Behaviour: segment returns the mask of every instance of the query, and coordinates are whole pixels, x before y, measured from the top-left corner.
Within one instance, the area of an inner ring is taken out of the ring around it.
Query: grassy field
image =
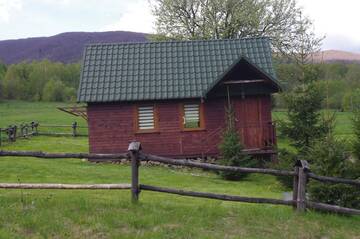
[[[130,191],[92,191],[80,190],[76,191],[52,190],[0,190],[0,238],[360,238],[360,217],[350,217],[314,212],[303,214],[294,213],[290,207],[226,202],[146,192],[140,193],[140,202],[136,205],[130,204]],[[0,159],[0,182],[59,183],[130,183],[130,169],[128,165],[87,163],[87,161],[74,159],[43,159],[4,157]],[[146,184],[171,187],[191,190],[249,196],[282,198],[284,190],[273,176],[253,175],[239,182],[230,182],[222,180],[215,174],[198,170],[184,170],[154,166],[141,166],[140,171],[140,182]],[[71,123],[75,118],[67,115],[55,109],[58,104],[48,103],[36,103],[8,102],[0,105],[0,127],[11,123],[37,120],[41,122],[65,124]],[[86,152],[88,148],[87,138],[37,136],[32,138],[20,140],[15,143],[5,145],[0,149],[11,150],[41,150],[49,152]]]

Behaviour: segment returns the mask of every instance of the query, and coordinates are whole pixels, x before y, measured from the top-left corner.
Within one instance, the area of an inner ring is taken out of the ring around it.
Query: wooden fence
[[[74,122],[70,125],[59,125],[41,124],[37,122],[32,122],[30,123],[25,123],[18,125],[10,125],[5,128],[0,128],[0,146],[5,142],[14,142],[18,139],[27,138],[30,136],[42,135],[51,136],[70,136],[75,137],[84,136],[88,136],[87,132],[79,132],[79,130],[84,129],[87,131],[88,126],[79,126],[77,122]]]
[[[56,184],[0,183],[0,188],[12,189],[16,189],[20,188],[25,189],[131,189],[132,201],[137,203],[141,191],[151,191],[188,196],[238,202],[255,203],[261,203],[291,206],[298,212],[305,212],[307,208],[339,213],[360,215],[360,210],[333,205],[309,201],[306,197],[306,191],[307,183],[309,179],[317,180],[326,183],[338,183],[351,185],[360,191],[360,180],[355,180],[340,178],[320,176],[311,172],[308,163],[304,160],[299,160],[294,167],[294,171],[259,168],[250,168],[226,166],[195,162],[190,160],[182,159],[174,159],[147,154],[141,152],[141,146],[139,142],[133,142],[129,144],[128,153],[118,154],[98,154],[76,153],[51,153],[35,152],[13,151],[0,151],[0,157],[4,156],[33,157],[55,159],[60,158],[83,158],[94,159],[104,161],[119,161],[125,159],[131,159],[131,184]],[[219,171],[226,171],[244,173],[254,173],[267,174],[279,176],[293,176],[293,196],[292,200],[288,200],[268,198],[249,197],[230,195],[191,191],[139,184],[139,167],[141,161],[148,161],[157,162],[165,164]]]

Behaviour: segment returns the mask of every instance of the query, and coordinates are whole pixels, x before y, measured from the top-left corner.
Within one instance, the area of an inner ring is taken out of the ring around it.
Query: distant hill
[[[315,62],[322,62],[329,63],[334,62],[353,63],[360,63],[360,53],[349,52],[345,51],[335,50],[325,50],[327,51],[322,51],[318,53],[314,54],[313,58]]]
[[[23,61],[28,61],[46,59],[53,61],[57,61],[65,63],[72,63],[80,60],[82,55],[84,45],[90,43],[100,43],[123,42],[140,42],[147,41],[145,33],[140,33],[121,31],[113,31],[111,32],[73,32],[63,33],[49,37],[41,37],[12,40],[6,40],[0,41],[0,60],[7,64],[17,63]]]
[[[13,40],[6,40],[0,41],[0,61],[9,64],[18,63],[22,61],[28,61],[46,59],[53,61],[57,61],[65,63],[70,63],[80,61],[82,54],[84,45],[91,43],[133,42],[140,42],[147,41],[147,34],[141,33],[122,31],[113,31],[109,32],[72,32],[62,33],[54,36],[30,38]],[[334,62],[353,63],[360,63],[360,53],[356,53],[336,50],[327,50],[314,54],[313,58],[315,62],[322,62],[329,63]]]

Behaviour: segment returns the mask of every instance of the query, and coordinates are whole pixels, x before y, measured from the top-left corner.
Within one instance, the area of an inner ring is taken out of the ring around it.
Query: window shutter
[[[196,128],[200,127],[200,108],[199,104],[184,104],[184,122],[185,128]]]
[[[141,130],[155,129],[154,114],[154,106],[141,106],[139,107],[138,108],[138,128]]]

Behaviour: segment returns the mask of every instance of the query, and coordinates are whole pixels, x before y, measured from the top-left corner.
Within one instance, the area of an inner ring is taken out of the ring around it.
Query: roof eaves
[[[244,55],[241,55],[238,59],[233,62],[227,69],[227,70],[222,73],[217,79],[217,80],[212,83],[207,89],[202,92],[202,97],[206,98],[207,94],[221,81],[222,81],[225,76],[237,65],[243,60],[244,60],[248,63],[254,67],[260,72],[270,79],[274,85],[278,88],[279,91],[281,91],[281,89],[280,85],[276,79],[274,77],[267,73],[259,67]]]

